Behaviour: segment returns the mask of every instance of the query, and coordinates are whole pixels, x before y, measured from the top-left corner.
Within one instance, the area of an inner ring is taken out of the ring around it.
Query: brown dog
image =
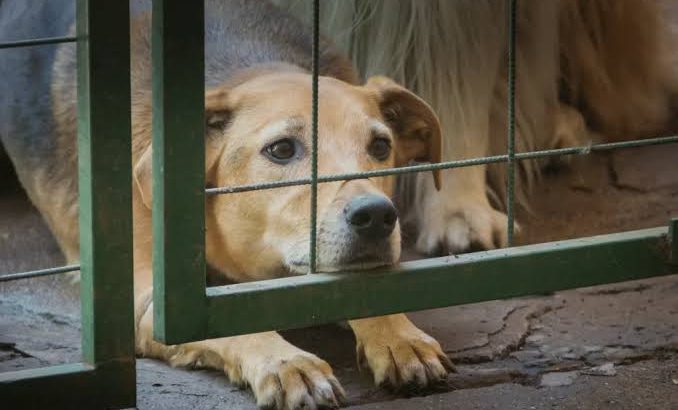
[[[310,172],[310,118],[311,114],[310,39],[296,21],[264,1],[208,1],[206,8],[206,184],[224,186],[307,177]],[[151,107],[149,15],[143,12],[135,15],[132,32],[132,102],[134,189],[134,267],[137,353],[164,359],[175,365],[199,365],[222,369],[235,384],[250,385],[260,406],[295,409],[338,405],[344,393],[327,362],[290,344],[273,332],[166,346],[152,340],[151,204]],[[334,174],[388,168],[414,160],[439,161],[441,149],[440,124],[430,107],[415,95],[386,78],[373,78],[364,85],[356,85],[356,76],[349,62],[324,42],[322,46],[319,91],[319,174]],[[69,262],[78,260],[76,134],[75,51],[73,45],[62,45],[54,55],[25,50],[26,58],[42,58],[46,72],[42,96],[51,96],[46,106],[25,105],[16,116],[3,118],[1,135],[27,191],[49,224]],[[207,204],[207,262],[233,281],[247,281],[308,273],[309,186],[209,197]],[[396,210],[391,202],[392,178],[377,178],[322,184],[318,189],[318,267],[322,271],[377,267],[397,262],[400,255],[400,234]],[[444,378],[452,365],[436,341],[415,327],[403,314],[349,321],[357,340],[358,357],[373,371],[375,382],[396,387],[407,385],[425,387]],[[49,117],[43,129],[31,134],[21,127],[20,118]],[[32,162],[23,154],[37,138],[52,148],[37,152],[40,161]],[[3,106],[27,90],[20,86],[4,94]],[[11,61],[0,60],[0,69],[11,71]],[[19,6],[4,2],[2,12]],[[64,34],[56,28],[44,36]],[[38,1],[37,9],[48,7]]]
[[[665,0],[521,0],[516,3],[516,152],[535,151],[601,142],[675,134],[678,88],[678,72],[675,58],[676,40],[676,14],[669,11],[675,1]],[[439,115],[444,137],[443,160],[452,160],[498,155],[507,153],[507,95],[508,0],[322,0],[320,14],[321,28],[349,53],[364,75],[388,75],[415,92],[431,105]],[[454,253],[480,248],[490,249],[507,245],[506,190],[506,168],[503,163],[446,170],[441,191],[435,191],[429,175],[422,173],[407,179],[397,198],[410,206],[400,208],[404,219],[415,228],[416,249],[425,254]],[[516,184],[516,198],[529,209],[529,188],[539,181],[543,161],[518,161],[520,181]],[[303,18],[310,18],[312,2],[295,0],[273,0]]]

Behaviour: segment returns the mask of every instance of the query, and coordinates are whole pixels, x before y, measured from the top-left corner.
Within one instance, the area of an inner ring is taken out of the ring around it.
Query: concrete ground
[[[674,276],[563,292],[552,295],[499,301],[413,313],[412,319],[437,339],[457,364],[458,370],[440,390],[417,397],[400,397],[373,387],[369,375],[356,370],[353,335],[337,325],[285,332],[285,338],[329,361],[347,391],[349,407],[362,410],[437,409],[678,409],[678,276]],[[678,217],[678,146],[660,146],[578,158],[567,168],[545,176],[533,195],[531,213],[523,212],[518,216],[522,226],[521,243],[531,243],[665,225],[671,216]],[[0,372],[79,360],[79,310],[76,289],[62,276],[0,284]],[[138,360],[138,405],[140,409],[255,409],[251,394],[228,384],[224,376],[214,371],[173,369],[158,361],[144,359]],[[63,262],[57,248],[39,215],[15,185],[0,183],[0,274],[57,265]]]

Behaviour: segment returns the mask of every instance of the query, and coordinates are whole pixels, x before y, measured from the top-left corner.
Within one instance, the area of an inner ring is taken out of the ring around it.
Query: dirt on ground
[[[459,368],[439,390],[406,397],[373,387],[369,374],[357,370],[352,333],[334,325],[284,332],[285,338],[329,361],[348,393],[348,406],[367,409],[678,409],[678,276],[668,277],[561,292],[551,295],[475,304],[411,313],[414,322],[438,339]],[[517,216],[521,226],[519,242],[525,244],[625,231],[666,225],[671,217],[678,217],[678,144],[575,157],[567,166],[543,176],[531,196],[529,211],[522,209]],[[79,360],[80,345],[78,289],[64,275],[0,284],[0,372]],[[229,384],[223,375],[215,371],[174,369],[161,362],[141,358],[138,362],[138,408],[143,409],[255,409],[251,394]],[[0,274],[47,267],[64,262],[44,222],[17,185],[8,177],[0,189]]]

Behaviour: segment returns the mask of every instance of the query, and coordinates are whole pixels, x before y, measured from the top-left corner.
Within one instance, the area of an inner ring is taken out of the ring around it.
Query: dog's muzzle
[[[398,225],[398,214],[392,202],[386,196],[374,194],[361,194],[350,199],[333,218],[324,221],[318,232],[318,270],[324,272],[370,269],[391,264],[395,262],[400,254],[399,241],[394,239],[394,232]],[[302,274],[307,273],[309,256],[307,252],[300,254],[292,251],[288,258],[286,264],[292,274]]]

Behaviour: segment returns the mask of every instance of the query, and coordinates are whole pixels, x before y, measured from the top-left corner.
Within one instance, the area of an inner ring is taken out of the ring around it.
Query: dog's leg
[[[418,221],[419,234],[417,238],[416,247],[418,251],[428,254],[443,253],[455,253],[474,248],[491,249],[507,246],[507,216],[491,207],[485,189],[485,166],[456,170],[444,174],[442,191],[437,193],[429,176],[419,176],[416,187],[416,201],[414,207]]]
[[[423,388],[445,381],[448,371],[453,371],[453,365],[441,348],[437,341],[419,329],[403,314],[397,314],[386,316],[354,320],[348,322],[355,334],[357,343],[357,354],[359,365],[369,367],[373,374],[375,383],[380,386],[384,385],[394,388]]]
[[[367,2],[355,0],[323,1],[322,25],[351,55],[364,76],[385,75],[406,86],[432,105],[440,118],[445,142],[443,148],[444,160],[488,156],[489,114],[493,99],[493,93],[505,47],[505,2],[493,0],[378,0]],[[418,250],[427,253],[466,251],[472,245],[488,249],[505,245],[507,236],[506,217],[492,208],[486,193],[485,165],[472,168],[446,171],[443,176],[444,184],[441,192],[435,191],[428,175],[416,178],[420,183],[417,192],[408,192],[409,199],[397,198],[400,203],[412,204],[404,216],[419,226]],[[276,0],[282,4],[299,3],[288,0]]]
[[[444,161],[488,156],[490,141],[490,111],[493,101],[495,85],[498,80],[504,49],[504,3],[485,0],[475,1],[437,1],[435,7],[440,11],[429,18],[442,21],[441,25],[421,24],[417,30],[435,30],[434,35],[425,38],[444,38],[448,41],[434,41],[426,46],[419,44],[408,57],[416,61],[429,61],[410,86],[434,106],[440,118],[444,139],[443,149]],[[412,216],[418,227],[417,250],[426,254],[463,252],[471,248],[490,249],[505,246],[507,241],[507,229],[506,216],[492,207],[487,196],[486,165],[444,171],[442,191],[436,192],[429,175],[418,175]],[[433,13],[432,2],[412,2],[421,12]]]
[[[277,332],[269,332],[225,338],[220,338],[169,346],[154,341],[152,335],[153,321],[151,293],[149,289],[136,301],[137,324],[136,343],[137,355],[162,359],[174,366],[205,367],[224,371],[232,383],[251,388],[260,407],[283,409],[314,409],[318,407],[338,407],[344,397],[344,391],[327,363],[316,356],[300,349],[287,342]]]
[[[600,139],[596,134],[588,130],[582,115],[578,110],[571,106],[564,104],[559,104],[555,117],[555,128],[554,137],[548,149],[554,149],[579,146],[591,143],[596,142]]]

